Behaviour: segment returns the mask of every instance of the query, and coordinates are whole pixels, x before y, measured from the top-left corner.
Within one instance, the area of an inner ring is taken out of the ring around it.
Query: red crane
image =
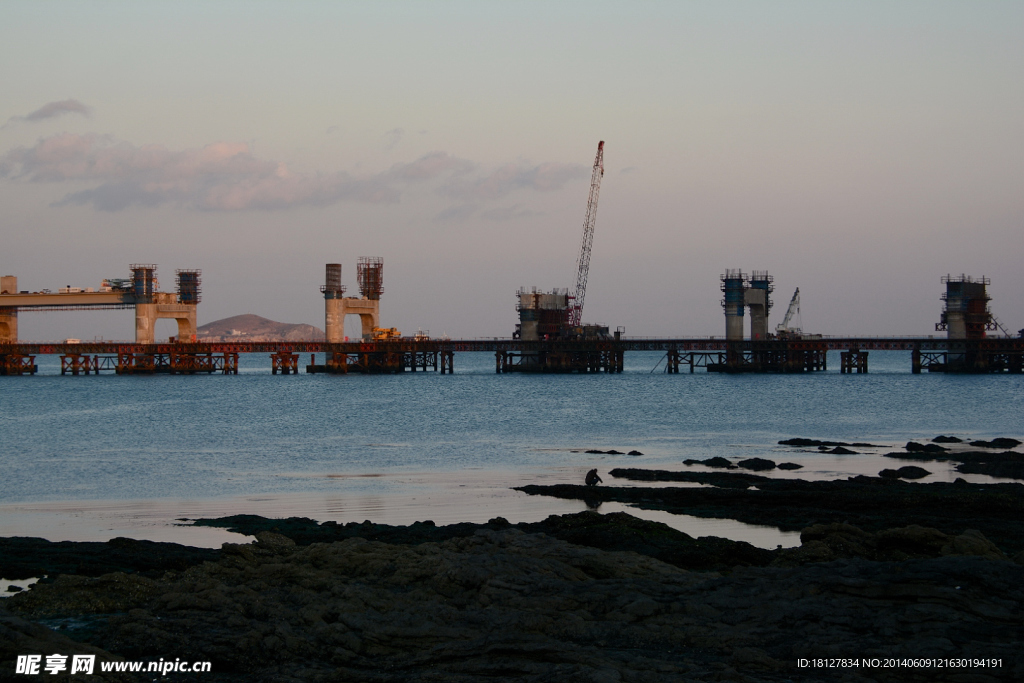
[[[583,308],[587,282],[601,180],[604,172],[603,161],[603,153],[604,141],[599,141],[592,173],[592,178],[583,233],[581,249],[578,262],[578,270],[574,301],[569,313],[569,326],[575,328],[581,325]]]

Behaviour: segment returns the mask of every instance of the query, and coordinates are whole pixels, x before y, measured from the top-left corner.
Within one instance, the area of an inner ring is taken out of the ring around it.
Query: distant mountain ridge
[[[292,324],[273,321],[254,314],[243,314],[211,322],[198,327],[197,336],[199,341],[320,341],[325,339],[324,331],[314,326],[306,324]]]

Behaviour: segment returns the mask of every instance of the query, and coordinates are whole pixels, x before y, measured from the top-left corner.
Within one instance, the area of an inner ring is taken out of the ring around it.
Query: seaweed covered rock
[[[940,446],[935,443],[925,444],[917,443],[919,442],[910,441],[905,445],[905,449],[909,452],[932,453],[944,453],[950,449]]]
[[[737,568],[727,574],[687,572],[637,553],[601,551],[514,529],[480,529],[471,536],[412,546],[373,542],[358,538],[299,547],[271,541],[248,544],[251,552],[224,553],[219,559],[162,577],[118,604],[81,598],[92,591],[105,596],[107,577],[44,585],[5,601],[16,618],[0,618],[0,636],[15,630],[34,638],[46,652],[112,652],[128,660],[212,661],[215,680],[392,683],[434,683],[634,681],[639,682],[833,680],[819,675],[804,677],[794,663],[799,658],[827,657],[853,650],[865,657],[1001,658],[1001,666],[985,680],[1022,680],[1024,664],[1019,645],[1024,638],[1024,566],[977,554],[984,541],[965,533],[948,543],[976,553],[907,560],[898,564],[835,555],[860,553],[879,537],[845,525],[808,531],[803,554],[828,559],[786,566]],[[59,636],[21,619],[34,592],[34,605],[49,604],[65,624],[91,620],[94,626],[88,633],[72,625]],[[853,670],[842,678],[852,682],[934,680],[933,671]],[[903,534],[934,551],[937,535],[911,529]],[[5,646],[0,637],[0,653],[26,651]],[[83,608],[118,611],[82,613]]]
[[[683,461],[687,466],[696,465],[702,465],[714,468],[731,469],[735,469],[737,465],[735,465],[725,458],[720,456],[716,456],[702,460],[694,459],[688,459]]]
[[[1016,439],[1001,437],[989,441],[979,440],[970,442],[969,446],[996,449],[1011,449],[1022,444],[1022,442]]]
[[[969,529],[958,535],[946,534],[936,529],[914,525],[883,530],[876,533],[869,533],[853,525],[841,523],[815,525],[801,531],[801,547],[778,551],[772,566],[794,566],[811,562],[824,562],[845,558],[863,558],[876,561],[904,561],[912,559],[960,555],[978,556],[993,560],[1005,561],[1010,559],[979,531]]]
[[[927,469],[915,466],[906,466],[896,469],[884,469],[878,473],[881,478],[897,479],[920,479],[932,474]]]
[[[764,471],[771,470],[776,468],[776,464],[774,461],[767,459],[755,457],[742,460],[736,464],[741,468],[757,471]]]

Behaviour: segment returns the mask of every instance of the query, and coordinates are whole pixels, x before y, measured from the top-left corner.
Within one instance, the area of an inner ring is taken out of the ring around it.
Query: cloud
[[[445,174],[462,175],[468,173],[476,168],[475,164],[470,161],[451,156],[444,152],[437,151],[426,154],[413,162],[402,164],[397,164],[382,175],[395,180],[410,181],[431,180]]]
[[[494,171],[481,173],[475,163],[440,151],[431,152],[411,162],[395,164],[383,172],[355,177],[345,171],[309,174],[292,172],[284,163],[256,157],[248,143],[217,142],[204,147],[174,151],[160,145],[138,146],[103,135],[63,133],[39,140],[33,147],[15,147],[0,157],[0,180],[58,184],[75,183],[92,185],[84,189],[74,189],[53,204],[57,206],[90,206],[102,211],[118,211],[132,206],[151,207],[169,204],[197,210],[223,211],[283,209],[294,206],[325,206],[344,201],[378,204],[397,204],[406,188],[415,185],[433,185],[441,194],[457,199],[460,205],[444,211],[439,218],[462,219],[477,211],[477,202],[501,196],[518,187],[549,192],[580,174],[581,167],[552,164],[533,166],[505,165]],[[493,216],[501,220],[501,209]]]
[[[480,200],[491,200],[503,197],[515,190],[524,189],[546,192],[558,190],[570,181],[586,177],[588,171],[585,166],[550,162],[533,166],[521,163],[505,164],[482,178],[454,178],[441,190],[443,194],[465,201]]]
[[[384,133],[384,148],[387,150],[392,150],[401,140],[404,136],[405,131],[401,128],[395,128]]]
[[[460,221],[468,218],[475,214],[479,207],[474,203],[451,206],[441,211],[435,215],[435,220],[450,221]]]
[[[512,220],[522,218],[527,218],[542,215],[542,213],[528,209],[522,208],[520,204],[516,204],[511,206],[499,207],[482,212],[481,216],[489,220],[500,221]]]
[[[67,114],[79,114],[89,118],[92,112],[92,108],[74,99],[68,99],[48,103],[36,110],[24,116],[15,116],[10,118],[5,126],[17,121],[26,121],[33,122],[45,120],[61,116]]]
[[[629,166],[624,168],[620,170],[620,174],[628,174],[636,171],[637,167],[633,166]]]
[[[96,187],[68,194],[54,205],[91,205],[100,210],[114,211],[133,206],[154,206],[171,203],[195,209],[216,210],[274,209],[297,205],[324,205],[346,200],[380,204],[398,202],[399,190],[376,178],[354,178],[344,172],[310,175],[292,173],[284,164],[256,158],[247,143],[214,143],[199,149],[172,151],[160,145],[135,146],[103,136],[63,133],[39,141],[34,147],[13,149],[0,158],[0,176],[34,182],[58,183],[72,181],[100,182]]]

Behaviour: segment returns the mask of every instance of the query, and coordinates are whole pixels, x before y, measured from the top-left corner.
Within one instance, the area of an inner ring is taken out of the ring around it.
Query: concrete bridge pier
[[[155,324],[157,319],[174,319],[178,326],[178,335],[176,339],[180,343],[191,343],[196,341],[197,335],[197,304],[187,304],[177,303],[175,294],[169,293],[154,293],[152,297],[153,303],[139,303],[135,305],[136,321],[136,343],[143,344],[152,344],[156,342],[155,335]]]
[[[17,308],[11,307],[0,307],[0,343],[16,343],[18,338],[18,321]],[[0,279],[0,294],[17,294],[17,276],[2,276]]]

